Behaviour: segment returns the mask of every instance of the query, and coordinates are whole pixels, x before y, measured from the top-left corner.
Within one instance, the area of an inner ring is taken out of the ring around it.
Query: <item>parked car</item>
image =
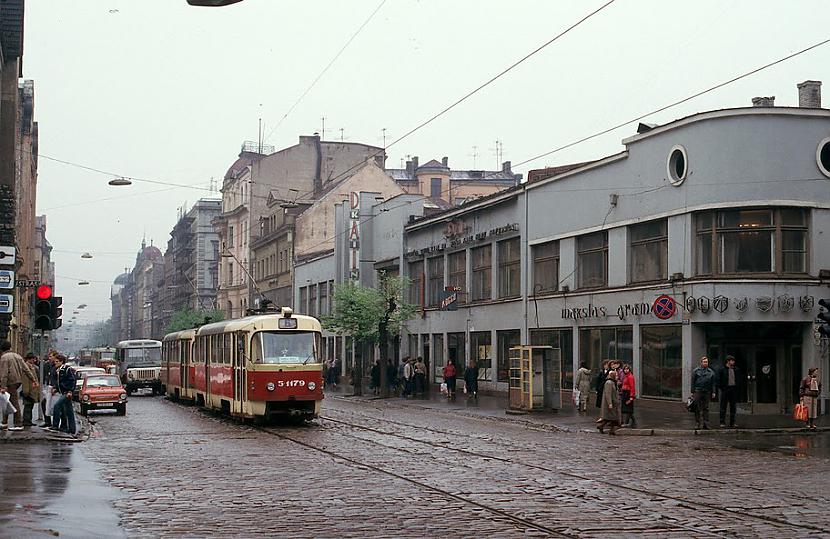
[[[126,415],[127,393],[118,376],[106,374],[90,374],[85,377],[79,394],[80,410],[81,415],[87,415],[90,410],[114,409],[117,415]]]
[[[83,384],[84,379],[91,374],[106,374],[106,371],[104,369],[96,367],[76,367],[74,369],[76,376],[76,385],[73,391],[73,398],[76,402],[78,399],[80,390]]]

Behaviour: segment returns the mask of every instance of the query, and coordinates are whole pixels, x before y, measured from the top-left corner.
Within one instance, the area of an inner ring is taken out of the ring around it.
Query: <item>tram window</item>
[[[257,363],[272,364],[303,364],[317,361],[318,343],[314,333],[310,332],[258,332],[253,338],[252,360]]]

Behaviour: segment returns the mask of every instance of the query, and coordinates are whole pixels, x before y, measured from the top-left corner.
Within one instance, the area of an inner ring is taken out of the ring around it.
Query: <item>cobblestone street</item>
[[[149,536],[422,537],[608,536],[699,537],[827,537],[830,521],[826,511],[830,471],[825,458],[795,453],[756,450],[751,443],[741,449],[705,437],[606,437],[591,433],[561,433],[503,419],[475,417],[450,410],[424,412],[399,401],[358,401],[345,398],[327,398],[322,418],[310,426],[251,427],[157,398],[133,397],[127,417],[95,416],[95,436],[75,448],[100,465],[106,480],[126,494],[114,502],[127,536]]]

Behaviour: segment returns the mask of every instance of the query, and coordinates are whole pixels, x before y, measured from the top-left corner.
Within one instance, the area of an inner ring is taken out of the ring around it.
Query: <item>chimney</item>
[[[799,96],[799,107],[808,108],[821,108],[821,81],[807,80],[797,85]]]
[[[447,167],[448,165],[448,157],[444,156],[446,157],[442,157],[442,162],[443,166]]]
[[[774,102],[775,96],[770,96],[768,97],[752,97],[752,103],[753,107],[774,107]]]
[[[511,168],[511,161],[504,161],[502,165],[502,171],[506,173],[512,173]]]
[[[411,160],[407,160],[406,163],[406,169],[407,175],[411,176],[412,175],[414,174],[413,162]]]
[[[419,160],[418,156],[413,156],[412,159],[413,171],[417,170],[417,169],[419,166]]]

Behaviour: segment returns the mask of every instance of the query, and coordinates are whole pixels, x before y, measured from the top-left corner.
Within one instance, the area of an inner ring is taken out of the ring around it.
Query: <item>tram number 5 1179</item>
[[[277,387],[302,387],[307,383],[303,380],[278,380],[277,383]]]

